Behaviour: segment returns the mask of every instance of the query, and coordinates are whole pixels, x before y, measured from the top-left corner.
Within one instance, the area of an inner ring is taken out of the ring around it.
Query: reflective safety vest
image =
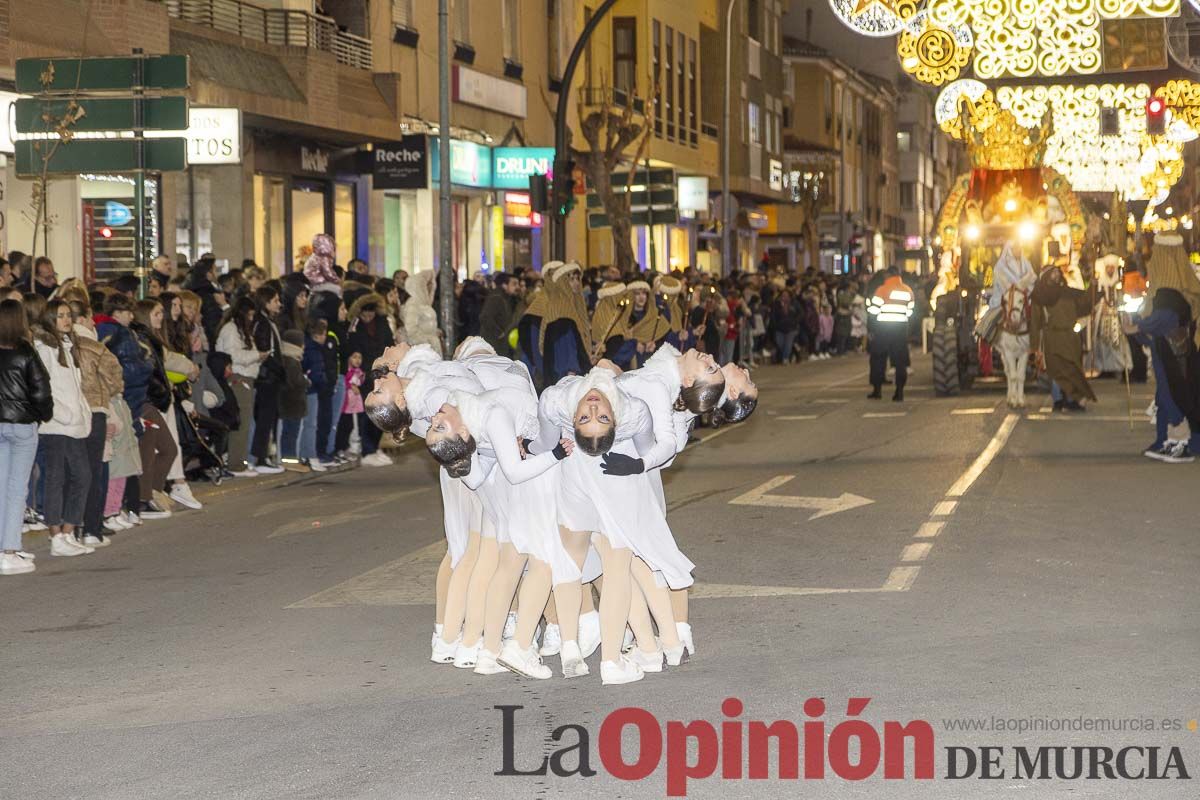
[[[915,306],[914,294],[898,275],[889,278],[877,289],[870,302],[868,312],[880,322],[907,322],[914,312]]]

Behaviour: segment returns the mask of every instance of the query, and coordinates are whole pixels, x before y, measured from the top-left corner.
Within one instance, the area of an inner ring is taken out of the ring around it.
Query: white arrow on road
[[[811,509],[817,512],[809,517],[809,521],[873,503],[873,500],[850,493],[843,493],[839,497],[827,498],[767,494],[771,491],[793,480],[795,475],[780,475],[729,501],[730,504],[764,506],[770,507]]]

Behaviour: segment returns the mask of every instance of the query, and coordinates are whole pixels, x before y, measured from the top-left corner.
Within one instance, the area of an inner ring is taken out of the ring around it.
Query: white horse
[[[1010,408],[1018,409],[1026,407],[1024,388],[1030,348],[1029,317],[1030,302],[1029,293],[1036,279],[1036,275],[1028,259],[1013,252],[1012,244],[1006,244],[994,269],[993,290],[989,304],[991,308],[1001,307],[1000,332],[994,348],[1000,352],[1004,366],[1007,383],[1007,403]]]

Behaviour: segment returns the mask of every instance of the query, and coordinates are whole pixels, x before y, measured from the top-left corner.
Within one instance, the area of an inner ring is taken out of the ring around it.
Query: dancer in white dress
[[[562,548],[556,525],[557,473],[547,474],[574,449],[574,443],[564,438],[549,452],[523,457],[519,443],[537,432],[536,400],[531,393],[506,388],[475,394],[454,391],[433,418],[426,439],[428,450],[453,476],[461,477],[480,494],[485,510],[494,513],[500,550],[500,566],[489,585],[483,647],[478,654],[476,672],[485,672],[493,663],[529,677],[548,678],[552,673],[542,663],[532,641],[553,582],[579,581],[579,569]],[[527,565],[529,569],[521,585],[515,638],[501,645],[501,636],[511,599]]]

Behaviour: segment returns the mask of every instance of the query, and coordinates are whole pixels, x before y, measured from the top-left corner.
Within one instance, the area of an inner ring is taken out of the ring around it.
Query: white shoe
[[[173,515],[171,511],[161,507],[153,500],[143,505],[138,515],[144,520],[153,520],[166,519]]]
[[[381,451],[376,452],[362,458],[361,462],[363,466],[374,467],[383,467],[393,465],[393,460]]]
[[[201,503],[195,499],[188,483],[174,483],[169,495],[170,499],[188,508],[195,510],[199,510],[203,507]]]
[[[261,464],[254,467],[254,471],[259,475],[271,475],[282,474],[285,470],[283,467],[266,464]]]
[[[510,612],[507,616],[505,624],[502,633],[502,641],[512,640],[515,635],[515,631],[517,623],[517,617],[516,613]]]
[[[83,537],[82,542],[83,545],[95,549],[109,546],[112,542],[112,540],[106,537],[101,537],[89,534]]]
[[[229,473],[236,478],[251,478],[258,477],[260,473],[253,467],[248,467],[244,470]]]
[[[131,528],[139,526],[143,524],[143,520],[141,519],[140,515],[132,511],[125,511],[120,515],[122,520]]]
[[[677,634],[689,656],[695,656],[696,652],[693,637],[692,629],[689,623],[676,622]]]
[[[626,657],[622,656],[619,661],[601,661],[601,673],[602,685],[616,685],[630,683],[640,680],[645,676],[643,670]]]
[[[476,660],[476,664],[473,673],[480,675],[492,675],[504,673],[508,671],[506,668],[498,664],[496,654],[484,648],[480,647]]]
[[[72,557],[87,554],[94,552],[93,548],[76,543],[73,536],[65,533],[60,533],[51,537],[51,544],[50,553],[52,556],[67,557]]]
[[[118,531],[127,530],[133,527],[133,525],[125,521],[120,514],[117,514],[104,519],[103,525],[111,530]]]
[[[307,464],[310,469],[317,472],[327,471],[328,467],[321,463],[318,459],[315,458],[308,461]]]
[[[457,637],[453,643],[446,643],[441,635],[433,640],[433,644],[431,654],[431,662],[442,664],[448,664],[454,661],[456,651],[462,639]]]
[[[682,642],[674,649],[665,647],[659,639],[659,646],[664,655],[667,665],[672,666],[680,666],[683,658],[686,647]]]
[[[0,555],[0,575],[11,575],[27,573],[35,570],[35,565],[33,561],[22,557],[16,553],[9,554],[5,553]]]
[[[565,678],[581,677],[588,675],[590,671],[584,659],[578,643],[573,641],[563,641],[561,647],[561,665],[562,673]]]
[[[639,647],[634,647],[627,657],[632,662],[641,669],[644,673],[659,673],[663,671],[663,667],[664,655],[662,650],[657,650],[650,652],[645,652]]]
[[[464,669],[472,669],[476,666],[479,653],[482,647],[482,638],[473,646],[468,647],[460,644],[455,653],[453,661],[453,665],[457,668]]]
[[[541,656],[546,657],[560,655],[562,643],[560,628],[558,624],[547,624],[542,639],[542,645],[539,652]]]
[[[35,554],[23,550],[21,551],[16,551],[16,555],[28,561],[32,561],[36,558]]]
[[[625,630],[620,652],[627,655],[635,646],[635,638],[631,629],[627,626]]]
[[[433,634],[431,638],[431,648],[433,647],[434,641],[440,637],[443,630],[443,624],[435,624]]]
[[[599,646],[601,642],[600,621],[598,611],[592,611],[581,615],[578,623],[579,646],[584,659],[591,657]]]
[[[552,677],[552,670],[543,664],[534,647],[523,649],[513,639],[504,644],[500,653],[496,660],[498,664],[517,674],[530,678],[542,680]]]

